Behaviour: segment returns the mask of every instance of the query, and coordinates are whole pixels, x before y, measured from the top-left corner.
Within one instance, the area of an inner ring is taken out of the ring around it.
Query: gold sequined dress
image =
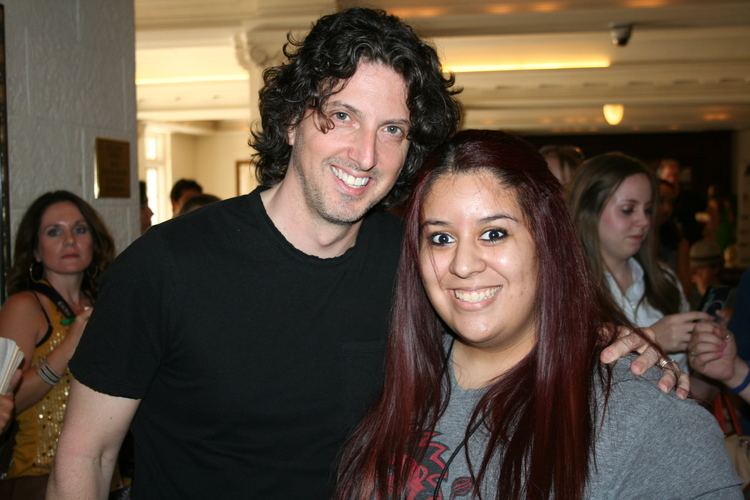
[[[67,369],[59,382],[39,401],[17,416],[18,430],[16,434],[11,463],[7,477],[49,475],[52,466],[61,429],[69,392],[70,375]],[[55,307],[52,312],[48,311],[51,326],[46,335],[36,347],[32,356],[31,365],[36,367],[42,358],[46,357],[64,340],[71,325],[62,326],[60,322],[65,317]]]

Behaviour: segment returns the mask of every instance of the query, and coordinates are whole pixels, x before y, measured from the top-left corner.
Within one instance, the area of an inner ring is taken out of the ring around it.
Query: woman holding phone
[[[699,311],[689,311],[689,306],[677,277],[666,265],[657,261],[654,236],[655,210],[657,203],[657,182],[653,173],[637,159],[618,153],[607,153],[588,159],[580,166],[570,187],[568,202],[581,244],[595,279],[603,289],[607,290],[630,322],[640,327],[650,327],[655,334],[656,343],[678,363],[683,371],[687,370],[686,348],[694,331],[711,331],[717,328],[710,315]]]

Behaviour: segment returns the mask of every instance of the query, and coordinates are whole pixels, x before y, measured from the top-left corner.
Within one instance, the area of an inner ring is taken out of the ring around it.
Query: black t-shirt
[[[334,462],[343,441],[381,388],[385,337],[402,228],[396,218],[384,213],[372,213],[364,220],[355,246],[337,258],[323,259],[298,252],[274,227],[257,192],[212,205],[153,228],[124,251],[105,275],[94,313],[70,366],[77,380],[99,392],[142,400],[132,425],[135,441],[134,498],[308,498],[330,498]]]

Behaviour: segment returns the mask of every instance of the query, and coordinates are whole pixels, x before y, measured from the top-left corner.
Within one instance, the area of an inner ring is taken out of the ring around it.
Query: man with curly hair
[[[251,194],[222,202],[151,229],[121,255],[103,281],[100,298],[70,368],[75,377],[50,488],[50,498],[105,498],[120,443],[131,422],[135,441],[135,478],[132,494],[137,498],[329,498],[338,448],[380,388],[386,326],[401,237],[399,221],[381,209],[401,202],[426,153],[455,132],[460,115],[451,78],[444,78],[436,52],[400,20],[381,11],[352,9],[320,18],[303,41],[288,40],[285,63],[264,73],[265,84],[260,94],[261,129],[252,133],[260,187]]]

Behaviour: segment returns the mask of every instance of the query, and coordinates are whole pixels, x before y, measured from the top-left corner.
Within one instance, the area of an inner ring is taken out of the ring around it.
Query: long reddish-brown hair
[[[480,419],[487,427],[489,436],[482,463],[469,466],[475,473],[475,496],[488,470],[498,470],[497,497],[577,499],[583,494],[596,427],[593,402],[595,371],[600,370],[607,397],[610,371],[601,369],[597,358],[602,348],[611,342],[614,332],[606,325],[627,323],[589,271],[562,196],[560,184],[549,171],[543,158],[526,141],[498,131],[469,130],[460,132],[431,155],[414,190],[405,215],[405,233],[390,326],[384,389],[379,399],[355,431],[342,452],[337,495],[341,498],[403,498],[416,462],[405,457],[422,458],[419,442],[424,432],[433,430],[450,397],[446,373],[443,335],[451,335],[433,309],[423,287],[419,272],[420,228],[423,202],[437,178],[458,173],[491,172],[502,186],[514,192],[536,247],[538,274],[535,310],[538,342],[525,359],[491,383],[467,424],[467,433]]]

